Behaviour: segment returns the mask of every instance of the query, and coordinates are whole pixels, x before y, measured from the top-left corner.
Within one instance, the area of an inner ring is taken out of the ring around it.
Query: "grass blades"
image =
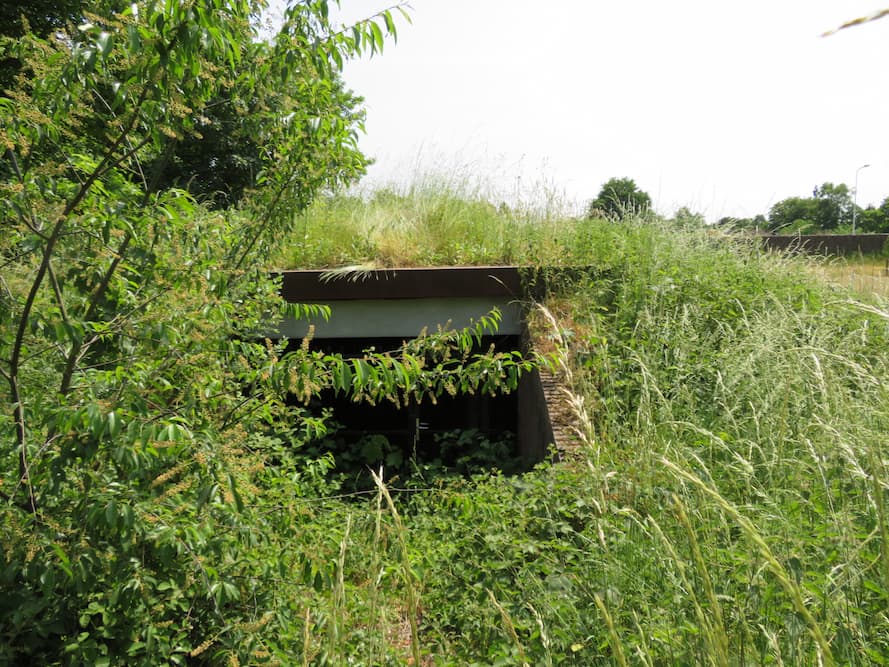
[[[562,234],[567,207],[554,198],[541,205],[490,203],[482,188],[465,181],[456,183],[429,177],[406,187],[380,190],[364,196],[339,194],[319,200],[306,213],[291,239],[284,239],[282,255],[272,258],[271,265],[277,268],[325,268],[356,264],[368,266],[405,266],[536,263],[541,260],[556,261],[564,248],[554,241]]]
[[[281,590],[299,621],[279,638],[304,664],[535,665],[730,665],[889,664],[889,539],[886,435],[889,425],[889,321],[882,297],[823,279],[810,259],[761,252],[755,245],[710,229],[661,220],[590,221],[512,210],[463,192],[429,186],[356,198],[337,196],[316,205],[286,255],[289,266],[318,267],[511,262],[578,269],[552,277],[553,290],[537,312],[542,336],[553,341],[585,444],[580,456],[512,477],[491,471],[426,486],[414,479],[405,492],[376,474],[376,494],[338,498],[334,485],[280,499],[299,527],[287,543],[293,567],[309,573]]]

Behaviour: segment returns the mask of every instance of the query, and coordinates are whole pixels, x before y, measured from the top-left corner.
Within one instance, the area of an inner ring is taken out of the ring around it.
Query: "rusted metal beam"
[[[401,268],[346,271],[297,270],[280,272],[282,279],[281,295],[289,302],[326,302],[347,300],[400,299],[427,299],[461,297],[487,297],[519,299],[524,296],[519,266],[479,266],[473,267]]]

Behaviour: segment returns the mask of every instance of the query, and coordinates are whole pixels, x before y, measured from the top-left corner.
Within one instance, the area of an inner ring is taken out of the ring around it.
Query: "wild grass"
[[[875,545],[886,517],[873,497],[885,494],[883,431],[889,426],[886,391],[880,379],[886,371],[886,322],[872,317],[850,295],[799,274],[800,260],[773,259],[730,246],[710,245],[705,235],[632,225],[615,233],[631,243],[634,264],[623,263],[590,281],[588,299],[575,295],[575,319],[586,319],[590,342],[586,364],[599,378],[599,439],[607,456],[601,465],[614,474],[608,482],[613,494],[666,551],[667,557],[648,561],[691,607],[684,613],[670,604],[673,629],[695,627],[683,640],[687,660],[720,663],[784,661],[794,664],[869,663],[885,654],[886,616],[880,609],[889,580],[875,570],[885,547]],[[603,298],[602,281],[611,285]]]
[[[305,247],[291,249],[292,266],[334,265],[340,262],[477,263],[508,261],[587,267],[555,281],[545,311],[570,379],[588,456],[580,460],[545,464],[518,477],[483,471],[471,479],[413,485],[411,493],[390,494],[381,483],[376,495],[356,498],[290,498],[301,525],[285,570],[304,573],[287,590],[305,625],[292,629],[294,651],[313,664],[415,664],[868,665],[889,663],[889,519],[887,515],[889,404],[889,311],[877,297],[867,297],[810,274],[805,259],[762,253],[755,247],[700,229],[652,219],[615,222],[526,217],[445,192],[411,195],[384,193],[367,201],[335,197],[310,214]]]
[[[889,296],[889,263],[885,257],[863,256],[832,258],[825,261],[813,261],[811,265],[813,273],[828,282],[864,295],[877,295],[884,298]]]
[[[559,262],[563,246],[557,240],[564,237],[569,206],[553,196],[538,204],[491,203],[482,188],[467,181],[456,182],[430,177],[401,188],[393,187],[363,194],[336,194],[317,200],[299,223],[293,237],[282,242],[284,251],[271,262],[277,268],[324,268],[360,264],[380,266],[470,265]]]

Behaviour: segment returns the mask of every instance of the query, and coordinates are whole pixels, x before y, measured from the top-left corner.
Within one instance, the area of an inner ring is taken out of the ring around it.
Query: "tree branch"
[[[118,138],[108,149],[102,161],[84,182],[59,215],[46,241],[41,262],[25,301],[18,325],[10,356],[8,382],[13,405],[13,415],[16,437],[16,444],[19,450],[19,473],[21,482],[27,485],[28,493],[28,505],[32,513],[36,513],[37,505],[30,479],[27,446],[27,427],[19,376],[21,356],[32,309],[35,305],[37,296],[50,269],[50,261],[54,254],[56,245],[61,236],[68,218],[84,198],[93,185],[108,169],[112,168],[126,157],[127,153],[115,159],[114,155],[136,125],[139,110],[147,99],[149,88],[146,84],[133,110],[131,119]]]
[[[89,306],[83,318],[83,322],[90,322],[95,317],[99,304],[105,293],[116,270],[123,258],[132,239],[131,233],[127,231],[114,259],[91,297]],[[69,391],[77,361],[81,357],[85,346],[82,344],[77,346],[73,346],[68,356],[60,387],[60,395],[67,395]]]

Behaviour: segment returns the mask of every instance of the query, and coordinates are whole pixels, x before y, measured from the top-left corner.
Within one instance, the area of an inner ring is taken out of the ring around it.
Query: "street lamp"
[[[870,166],[869,164],[865,164],[856,169],[855,180],[855,186],[853,192],[853,200],[852,223],[852,234],[854,235],[856,231],[857,203],[858,181],[858,177],[861,170]]]

